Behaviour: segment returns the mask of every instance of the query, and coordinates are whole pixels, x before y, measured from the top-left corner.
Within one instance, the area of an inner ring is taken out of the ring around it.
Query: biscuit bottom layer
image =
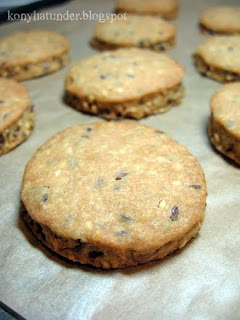
[[[30,134],[34,126],[34,119],[35,119],[32,106],[30,106],[24,113],[21,118],[14,123],[14,124],[7,128],[2,132],[0,134],[0,155],[6,153],[27,139],[27,138]]]
[[[81,239],[77,240],[69,239],[58,236],[47,227],[34,221],[23,206],[22,211],[23,216],[30,228],[40,241],[55,252],[75,262],[78,262],[82,264],[90,264],[96,267],[101,267],[105,269],[114,268],[123,268],[145,263],[153,260],[157,260],[162,258],[185,246],[190,240],[196,236],[204,219],[196,224],[192,229],[187,232],[183,238],[174,240],[167,243],[161,247],[149,252],[142,252],[140,253],[130,249],[128,250],[114,250],[110,248],[101,246],[97,246],[87,243],[82,243]]]
[[[97,114],[107,119],[114,119],[126,117],[132,118],[139,119],[151,114],[155,114],[165,112],[170,109],[174,105],[176,105],[180,103],[184,94],[184,88],[182,84],[178,84],[178,85],[167,90],[163,92],[152,95],[148,95],[138,100],[131,101],[127,102],[117,103],[100,103],[96,101],[91,101],[91,99],[83,98],[66,91],[65,98],[66,103],[67,103],[75,108],[80,111],[93,114]]]
[[[95,38],[92,39],[90,43],[93,47],[98,49],[101,50],[114,50],[119,48],[128,47],[139,47],[149,49],[156,51],[163,51],[167,50],[171,48],[175,45],[175,38],[173,37],[164,41],[159,41],[156,43],[146,42],[141,42],[141,46],[136,44],[137,45],[131,44],[133,45],[125,45],[120,43],[118,44],[114,44]]]
[[[226,70],[221,69],[207,64],[199,55],[195,55],[194,58],[195,65],[198,71],[202,74],[217,81],[222,82],[239,81],[240,79],[240,74]]]
[[[25,80],[41,76],[52,73],[62,68],[68,63],[69,59],[69,53],[67,52],[60,56],[54,56],[49,59],[43,61],[38,63],[33,64],[31,63],[21,65],[11,66],[5,65],[0,67],[0,77],[9,78],[11,78],[17,80]]]
[[[240,140],[228,131],[222,124],[217,122],[214,118],[212,114],[209,121],[208,130],[208,135],[211,142],[219,152],[220,152],[236,162],[236,163],[240,165]]]

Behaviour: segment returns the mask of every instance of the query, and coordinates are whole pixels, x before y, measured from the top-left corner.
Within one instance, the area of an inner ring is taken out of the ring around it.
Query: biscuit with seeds
[[[177,14],[178,14],[179,4],[177,0],[126,0],[117,0],[116,9],[117,12],[121,13],[125,12],[130,13],[134,13],[142,15],[157,15],[163,18],[169,19],[173,19],[176,18]]]
[[[100,122],[75,126],[60,132],[45,143],[33,156],[26,166],[22,185],[21,198],[25,207],[23,214],[31,229],[44,244],[59,254],[71,260],[104,268],[121,268],[159,259],[182,247],[196,235],[204,219],[206,195],[206,187],[204,174],[197,160],[185,148],[163,133],[132,121],[122,121],[118,122]]]
[[[194,54],[194,59],[195,65],[198,71],[202,74],[219,82],[240,81],[240,36],[234,36],[214,36],[209,38],[200,45],[196,50]]]
[[[28,92],[25,86],[15,81],[10,79],[0,78],[0,155],[8,152],[14,148],[26,139],[30,134],[34,126],[34,120],[33,107],[30,100]]]
[[[166,111],[173,105],[180,103],[183,95],[183,89],[182,82],[184,75],[184,69],[174,60],[166,55],[154,52],[150,50],[135,48],[128,48],[112,51],[108,51],[87,58],[75,63],[70,70],[66,78],[65,91],[65,98],[66,102],[75,108],[80,111],[99,115],[108,119],[114,119],[124,117],[129,117],[139,119],[145,116]]]
[[[222,6],[218,6],[216,7],[211,7],[204,11],[200,17],[200,26],[203,32],[204,31],[209,33],[218,34],[239,34],[240,32],[240,7]]]
[[[69,42],[66,37],[56,32],[52,31],[37,30],[33,31],[19,32],[6,37],[0,40],[0,77],[11,78],[18,80],[25,80],[45,75],[57,71],[66,65],[69,59]]]
[[[133,47],[148,48],[156,51],[160,51],[170,49],[175,43],[176,29],[174,25],[158,17],[149,16],[127,15],[125,19],[121,19],[113,21],[107,20],[103,23],[97,23],[95,27],[95,31],[93,39],[91,40],[91,44],[95,47],[101,50],[110,50],[122,47]]]
[[[211,110],[211,116],[209,121],[208,132],[209,138],[210,140],[217,150],[236,162],[240,166],[240,81],[239,82],[226,84],[216,91],[214,95],[211,100],[210,106]]]

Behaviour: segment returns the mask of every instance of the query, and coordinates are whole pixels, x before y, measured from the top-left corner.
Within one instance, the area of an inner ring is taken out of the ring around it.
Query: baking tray
[[[177,46],[167,53],[179,61],[186,69],[184,84],[186,91],[182,104],[163,114],[143,118],[140,122],[151,127],[164,131],[189,149],[201,163],[207,179],[208,191],[206,218],[199,235],[179,254],[141,266],[118,270],[105,271],[73,263],[53,253],[38,242],[22,221],[20,214],[20,195],[21,183],[25,165],[37,148],[56,132],[75,124],[96,122],[101,118],[80,113],[63,103],[64,79],[71,65],[58,72],[44,77],[24,82],[29,90],[36,111],[36,127],[28,140],[14,150],[0,158],[0,179],[1,183],[0,202],[0,280],[0,298],[3,303],[27,319],[65,319],[70,320],[105,319],[192,319],[199,319],[235,320],[240,318],[239,307],[240,284],[239,275],[240,266],[239,247],[240,239],[239,235],[240,209],[239,201],[240,169],[213,149],[208,140],[206,128],[209,115],[209,100],[215,91],[221,84],[203,77],[197,73],[192,63],[192,51],[207,37],[198,30],[198,18],[201,12],[209,6],[209,1],[201,1],[181,0],[179,18],[174,21],[178,29]],[[29,23],[18,21],[0,25],[1,38],[16,31],[35,29],[52,29],[67,35],[71,43],[71,63],[97,52],[87,44],[92,35],[95,20],[80,20],[76,21],[33,21]],[[111,13],[114,7],[114,0],[81,0],[63,3],[47,10],[51,12],[74,12]],[[224,1],[212,0],[211,5],[223,4]],[[228,1],[228,4],[239,4],[239,1]]]

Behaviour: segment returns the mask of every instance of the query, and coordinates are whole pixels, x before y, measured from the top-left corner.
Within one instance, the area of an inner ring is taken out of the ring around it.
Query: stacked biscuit
[[[34,121],[33,106],[25,86],[15,80],[26,80],[45,75],[57,71],[68,63],[69,47],[69,43],[67,38],[53,31],[30,31],[28,32],[20,32],[6,37],[0,41],[0,155],[13,149],[27,138],[30,134],[34,126]]]
[[[210,37],[197,48],[194,55],[195,66],[200,73],[210,78],[220,82],[232,82],[224,86],[215,93],[210,103],[211,115],[209,122],[208,131],[209,139],[216,149],[240,165],[239,145],[240,141],[238,125],[240,104],[239,96],[240,82],[240,7],[235,7],[222,6],[218,7],[212,7],[204,11],[200,18],[200,28],[205,33],[215,34]]]

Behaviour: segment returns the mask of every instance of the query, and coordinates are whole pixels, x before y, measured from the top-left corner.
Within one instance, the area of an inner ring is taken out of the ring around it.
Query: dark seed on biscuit
[[[142,40],[138,42],[138,46],[141,48],[145,47],[144,46],[144,40],[143,42]]]
[[[0,136],[0,145],[3,144],[4,144],[5,140],[5,138],[1,133]]]
[[[89,136],[85,135],[80,136],[83,138],[85,138],[89,139]]]
[[[38,234],[42,233],[42,228],[40,224],[36,223],[37,230],[36,228],[36,230]]]
[[[129,174],[130,173],[123,172],[119,172],[121,173],[118,173],[115,179],[117,180],[121,180],[121,179]]]
[[[124,230],[120,230],[122,231],[118,231],[117,234],[119,237],[124,237],[128,235],[128,233]]]
[[[42,231],[41,236],[43,241],[45,242],[46,241],[46,237],[44,233]]]
[[[90,132],[92,131],[92,128],[89,127],[88,129],[87,127],[87,131]]]
[[[104,253],[100,251],[90,251],[88,254],[89,257],[92,258],[96,258],[104,255]]]
[[[43,66],[46,68],[49,68],[50,67],[50,63],[48,61],[44,61],[46,62],[43,62]]]
[[[125,214],[121,214],[121,219],[124,221],[130,222],[135,220],[129,215],[127,215],[124,213]]]
[[[71,159],[70,161],[70,165],[71,169],[75,169],[77,166],[77,161],[75,159]]]
[[[6,102],[4,100],[0,100],[0,104]]]
[[[235,122],[234,120],[229,120],[227,124],[227,125],[229,128],[233,126],[234,126]]]
[[[198,190],[196,189],[201,189],[201,186],[199,185],[191,185],[188,187]]]
[[[127,73],[127,77],[131,78],[135,78],[135,75],[130,73]]]
[[[170,219],[173,221],[176,221],[178,218],[178,207],[175,205],[174,205],[171,211]]]
[[[104,75],[100,75],[100,79],[105,80],[106,78],[106,76]]]
[[[15,130],[13,134],[16,138],[19,134],[19,130]]]
[[[29,109],[32,113],[34,110],[34,105],[32,104],[29,108]]]
[[[42,202],[46,202],[48,199],[48,194],[44,194],[41,200]]]
[[[235,49],[231,46],[230,46],[226,49],[230,52],[231,52]]]
[[[82,244],[80,244],[78,245],[73,248],[74,252],[80,252],[82,248]]]
[[[101,179],[97,179],[95,182],[94,186],[98,188],[101,187],[102,187],[102,186],[104,182],[104,180],[100,178]]]

